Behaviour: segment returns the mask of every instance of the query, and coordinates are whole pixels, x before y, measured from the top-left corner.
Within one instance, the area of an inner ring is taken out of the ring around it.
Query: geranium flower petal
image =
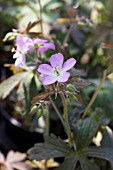
[[[71,58],[69,59],[63,64],[62,71],[64,71],[64,72],[70,69],[75,65],[76,61],[74,58]]]
[[[57,77],[57,81],[60,82],[65,82],[69,79],[70,75],[70,73],[66,72],[64,72],[61,76]]]
[[[25,53],[29,51],[33,51],[34,49],[34,44],[33,40],[27,37],[24,37],[24,51]]]
[[[52,43],[45,43],[44,46],[47,50],[50,49],[56,50],[55,49],[55,45]]]
[[[22,47],[24,42],[23,40],[23,36],[20,34],[18,34],[16,40],[16,46]]]
[[[39,73],[47,75],[51,75],[52,73],[53,68],[49,65],[47,64],[41,64],[40,66],[39,64],[38,71]]]
[[[18,72],[19,67],[24,66],[26,61],[25,55],[22,55],[16,59],[15,64],[16,69]]]
[[[48,42],[48,40],[42,39],[34,39],[34,44],[43,44],[47,42]]]
[[[39,53],[47,51],[47,48],[43,46],[41,48],[40,46],[37,50],[37,53]]]
[[[50,59],[50,62],[53,67],[57,67],[58,66],[62,67],[63,62],[64,58],[62,54],[61,53],[57,53],[57,54],[52,55]]]
[[[52,49],[55,50],[55,45],[52,43],[45,43],[42,47],[38,47],[40,48],[36,51],[39,52],[44,52],[48,50],[48,49]]]
[[[47,75],[48,76],[43,76],[41,79],[43,85],[49,85],[55,83],[57,78],[53,76]]]

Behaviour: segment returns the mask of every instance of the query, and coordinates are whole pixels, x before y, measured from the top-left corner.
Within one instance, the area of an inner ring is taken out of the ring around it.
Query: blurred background
[[[113,45],[113,0],[67,0],[31,0],[33,1],[25,0],[0,0],[0,70],[0,82],[2,82],[8,78],[14,75],[14,66],[12,67],[14,63],[13,54],[11,51],[14,46],[14,41],[10,35],[16,31],[13,30],[17,30],[21,32],[25,30],[29,22],[38,22],[30,30],[32,34],[30,34],[33,38],[38,37],[44,38],[49,40],[55,43],[57,49],[53,52],[49,51],[46,54],[46,58],[49,59],[51,55],[56,52],[60,52],[65,55],[65,59],[72,57],[76,58],[77,62],[76,67],[77,68],[72,70],[72,74],[75,74],[91,83],[91,85],[81,90],[80,89],[81,97],[86,107],[99,84],[101,78],[105,69],[109,70],[107,79],[103,85],[95,101],[92,106],[92,110],[98,107],[101,108],[106,115],[106,117],[110,119],[110,125],[113,129],[113,49],[106,49],[102,48],[102,43],[105,43]],[[34,132],[26,135],[26,130],[23,132],[19,128],[16,129],[15,125],[22,126],[18,123],[21,122],[22,124],[23,117],[22,112],[20,108],[21,104],[17,100],[16,87],[11,94],[12,95],[7,95],[6,99],[0,101],[0,149],[5,153],[11,149],[18,150],[24,152],[34,144],[38,140],[39,142],[43,140],[42,138],[43,128],[43,122],[40,126],[40,133],[36,134]],[[54,114],[51,115],[52,119],[56,128],[51,123],[51,129],[58,135],[63,136],[62,126],[56,121],[58,121]],[[16,112],[16,119],[11,119],[7,113],[7,112],[11,112],[13,116],[12,112]],[[40,83],[38,81],[38,92],[42,91],[43,89]],[[29,138],[27,136],[35,140],[28,144]],[[37,126],[37,125],[33,118],[33,127]],[[7,91],[8,83],[7,86],[5,90]],[[20,136],[21,133],[24,137]],[[43,34],[37,34],[41,32]],[[52,109],[50,113],[53,113]],[[10,122],[7,120],[12,120]],[[17,136],[17,131],[19,133]],[[59,104],[59,108],[61,107]],[[25,141],[24,136],[26,139]]]

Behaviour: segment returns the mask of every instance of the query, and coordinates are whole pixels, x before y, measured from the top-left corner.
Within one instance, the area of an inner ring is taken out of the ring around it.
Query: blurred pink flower
[[[16,52],[13,56],[13,58],[16,58],[15,65],[17,72],[20,66],[21,67],[25,66],[26,60],[26,54],[30,51],[34,51],[36,48],[37,52],[37,53],[44,52],[48,50],[49,49],[53,49],[53,50],[55,49],[55,45],[52,43],[48,43],[48,40],[40,39],[32,39],[28,37],[25,37],[20,34],[17,35],[16,43],[17,49],[16,47]]]
[[[32,41],[33,40],[27,37],[25,37],[20,34],[17,35],[16,43],[17,49],[16,47],[16,52],[13,56],[13,58],[16,58],[15,65],[17,72],[20,66],[21,67],[25,65],[26,60],[26,56],[25,56],[27,52],[31,50]]]
[[[5,159],[4,155],[0,152],[0,170],[15,170],[13,169],[20,170],[26,170],[30,169],[30,165],[29,167],[25,162],[20,162],[22,161],[26,158],[26,154],[18,152],[15,152],[11,150],[11,151],[8,152],[6,159]]]
[[[38,72],[44,75],[41,78],[42,84],[45,85],[49,85],[55,83],[56,81],[61,82],[65,82],[69,79],[70,75],[70,73],[66,71],[70,70],[75,64],[76,62],[77,61],[73,58],[68,59],[63,65],[64,58],[62,54],[60,53],[56,54],[55,54],[51,56],[50,61],[51,66],[48,64],[43,64],[39,65]]]
[[[37,52],[38,53],[47,51],[49,49],[55,50],[55,45],[52,43],[48,43],[48,40],[40,39],[34,39],[34,46],[37,45],[38,45]]]

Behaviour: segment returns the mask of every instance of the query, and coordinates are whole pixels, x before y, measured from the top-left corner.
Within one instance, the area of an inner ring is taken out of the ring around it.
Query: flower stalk
[[[48,110],[45,114],[45,123],[46,127],[45,130],[46,135],[49,135],[49,128],[50,130],[49,126],[50,128],[49,121],[49,117]]]
[[[61,115],[54,102],[50,96],[49,98],[51,103],[59,118],[65,130],[65,124],[63,119]]]
[[[94,94],[87,107],[83,115],[82,116],[83,119],[86,115],[90,107],[91,107],[95,100],[100,90],[100,89],[102,86],[106,78],[107,70],[105,70],[101,81],[97,89]]]
[[[70,148],[72,145],[72,138],[71,131],[68,119],[67,108],[67,104],[66,99],[63,93],[63,92],[58,93],[60,94],[63,104],[64,112],[65,128],[69,141]]]

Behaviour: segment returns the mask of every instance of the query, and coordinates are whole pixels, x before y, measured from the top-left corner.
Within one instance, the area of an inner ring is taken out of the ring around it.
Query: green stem
[[[83,119],[86,115],[89,109],[92,105],[96,98],[98,94],[100,89],[106,78],[107,71],[105,69],[103,76],[103,77],[97,89],[92,97],[92,98],[89,103],[83,115],[82,116]]]
[[[35,63],[35,59],[34,59],[28,54],[26,54],[29,59],[34,63]]]
[[[48,111],[45,115],[45,123],[46,127],[45,131],[46,135],[49,135],[49,116]]]
[[[69,141],[69,145],[72,146],[72,140],[71,131],[68,119],[67,108],[67,104],[66,99],[63,93],[62,92],[58,93],[60,94],[63,104],[64,109],[64,113],[65,125],[67,134]]]
[[[61,115],[54,102],[50,96],[49,98],[51,103],[58,116],[61,121],[62,124],[65,130],[65,124],[63,119]]]

